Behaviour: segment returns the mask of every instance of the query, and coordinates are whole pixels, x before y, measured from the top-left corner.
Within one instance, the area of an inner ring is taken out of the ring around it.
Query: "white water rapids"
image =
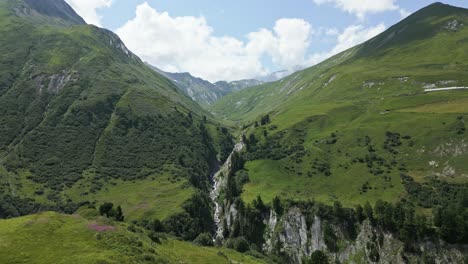
[[[214,175],[213,178],[213,187],[210,193],[210,197],[215,205],[215,210],[213,218],[216,226],[216,230],[214,238],[215,240],[218,238],[223,239],[223,227],[222,223],[221,214],[222,208],[219,202],[219,197],[221,189],[226,186],[226,182],[228,173],[231,169],[231,162],[232,156],[234,152],[240,152],[245,147],[241,140],[240,142],[236,144],[233,150],[224,163]]]

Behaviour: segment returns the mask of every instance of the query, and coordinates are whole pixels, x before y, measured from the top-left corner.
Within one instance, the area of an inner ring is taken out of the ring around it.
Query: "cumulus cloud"
[[[403,8],[402,7],[399,11],[401,18],[403,19],[409,16],[410,14],[411,16],[411,12],[410,12]]]
[[[386,30],[386,26],[382,23],[373,27],[365,27],[362,25],[352,25],[345,28],[342,32],[338,34],[337,39],[337,43],[330,51],[326,52],[312,54],[307,61],[307,66],[311,66],[316,64],[328,58],[348,49],[352,47],[360,44],[372,38]]]
[[[328,36],[335,36],[339,35],[339,32],[337,28],[329,28],[325,30],[325,34]]]
[[[112,4],[113,0],[65,0],[87,23],[96,25],[97,26],[101,26],[101,22],[102,16],[98,15],[97,10],[101,8],[109,8]]]
[[[338,37],[338,44],[333,48],[332,52],[335,54],[339,53],[354,46],[362,43],[376,36],[384,31],[387,27],[382,23],[374,27],[366,28],[361,25],[352,25],[346,28]]]
[[[189,72],[210,81],[225,80],[235,80],[264,75],[268,73],[262,64],[262,58],[267,55],[277,66],[287,68],[292,67],[305,61],[305,55],[310,44],[309,40],[312,30],[312,26],[302,19],[279,19],[272,30],[263,29],[247,34],[245,41],[228,36],[215,36],[212,29],[203,16],[197,17],[192,16],[174,17],[168,13],[158,11],[145,2],[137,7],[135,17],[119,28],[116,32],[131,50],[150,63],[166,71],[179,72]]]
[[[336,7],[342,10],[355,15],[360,19],[362,19],[368,14],[372,14],[379,13],[387,11],[393,11],[398,10],[401,8],[396,4],[396,0],[313,0],[317,5],[328,4],[332,4]]]

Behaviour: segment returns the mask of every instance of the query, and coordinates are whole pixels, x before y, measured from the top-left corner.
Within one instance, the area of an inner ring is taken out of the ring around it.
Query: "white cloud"
[[[355,15],[360,19],[364,18],[366,14],[370,14],[381,13],[381,12],[398,10],[399,6],[396,4],[396,0],[313,0],[317,5],[328,4],[332,4],[336,7],[342,10]]]
[[[305,54],[310,43],[309,38],[312,31],[311,25],[302,19],[281,19],[276,22],[274,29],[274,31],[277,37],[277,42],[276,51],[272,53],[273,61],[282,66],[289,68],[295,66],[304,59]]]
[[[366,28],[361,25],[352,25],[346,28],[338,37],[338,44],[333,48],[332,52],[335,54],[339,53],[354,46],[362,43],[376,36],[384,31],[387,27],[382,23],[374,27]]]
[[[97,10],[101,8],[109,8],[112,4],[113,0],[65,0],[87,23],[96,25],[97,26],[101,26],[101,22],[102,16],[98,15]]]
[[[409,16],[410,14],[411,16],[411,12],[410,12],[403,8],[402,7],[399,11],[401,18],[403,19]]]
[[[337,28],[329,28],[325,30],[325,34],[328,36],[335,36],[339,35],[339,32]]]
[[[214,35],[212,29],[203,16],[199,17],[188,16],[182,17],[172,17],[166,12],[159,12],[145,2],[137,7],[135,17],[116,31],[129,48],[143,59],[164,70],[182,72],[186,71],[210,81],[225,80],[235,80],[267,74],[267,70],[263,66],[261,62],[263,56],[269,56],[278,67],[290,68],[305,61],[305,55],[310,44],[309,39],[312,32],[312,26],[307,22],[301,19],[279,19],[272,30],[262,29],[246,34],[246,42],[229,36],[218,37]]]
[[[362,25],[353,25],[349,26],[342,32],[337,36],[337,44],[328,52],[317,53],[313,54],[308,58],[307,62],[307,66],[311,66],[316,64],[328,58],[348,49],[352,47],[360,44],[372,38],[385,31],[386,27],[383,23],[376,26],[367,28]]]

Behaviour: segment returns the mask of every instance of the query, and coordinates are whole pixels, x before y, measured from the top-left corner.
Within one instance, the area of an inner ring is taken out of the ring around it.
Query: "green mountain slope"
[[[0,44],[2,51],[0,58],[0,183],[1,217],[10,217],[32,213],[46,208],[71,213],[82,203],[120,202],[132,219],[159,217],[163,220],[172,215],[185,212],[183,208],[193,195],[209,188],[209,175],[216,165],[216,157],[224,158],[230,152],[232,141],[226,130],[220,128],[204,110],[182,93],[169,80],[153,71],[128,50],[116,35],[107,30],[84,24],[64,1],[29,1],[9,0],[0,2]],[[209,215],[209,205],[204,205]]]
[[[146,230],[136,226],[122,223],[116,223],[104,218],[92,216],[94,210],[88,209],[79,214],[71,215],[64,215],[48,212],[35,215],[0,221],[0,258],[3,263],[124,263],[224,263],[240,262],[248,264],[253,263],[267,263],[259,259],[253,258],[228,249],[199,247],[189,242],[185,242],[161,235],[160,241],[150,239]]]
[[[294,74],[277,82],[247,89],[223,98],[211,108],[212,112],[228,119],[236,121],[247,127],[247,142],[246,166],[251,181],[244,186],[243,198],[251,202],[258,194],[268,202],[277,196],[303,200],[312,199],[328,203],[339,201],[348,207],[379,199],[390,201],[409,199],[417,205],[428,208],[459,202],[467,189],[468,166],[464,160],[468,159],[467,138],[465,122],[468,118],[468,90],[426,91],[434,88],[468,86],[467,65],[468,10],[437,3],[417,12],[368,42],[337,55],[316,66]],[[271,121],[261,122],[261,116],[268,114]]]

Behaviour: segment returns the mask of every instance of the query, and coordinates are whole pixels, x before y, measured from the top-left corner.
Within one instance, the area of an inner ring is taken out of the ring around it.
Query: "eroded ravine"
[[[233,153],[242,151],[244,147],[244,144],[241,139],[234,147],[232,151],[224,163],[219,169],[213,176],[213,182],[212,189],[210,193],[210,197],[213,202],[215,206],[214,214],[213,216],[216,228],[215,233],[214,240],[219,239],[223,240],[223,236],[222,213],[222,207],[219,200],[220,193],[222,189],[226,187],[227,181],[227,176],[232,168],[232,159]]]

